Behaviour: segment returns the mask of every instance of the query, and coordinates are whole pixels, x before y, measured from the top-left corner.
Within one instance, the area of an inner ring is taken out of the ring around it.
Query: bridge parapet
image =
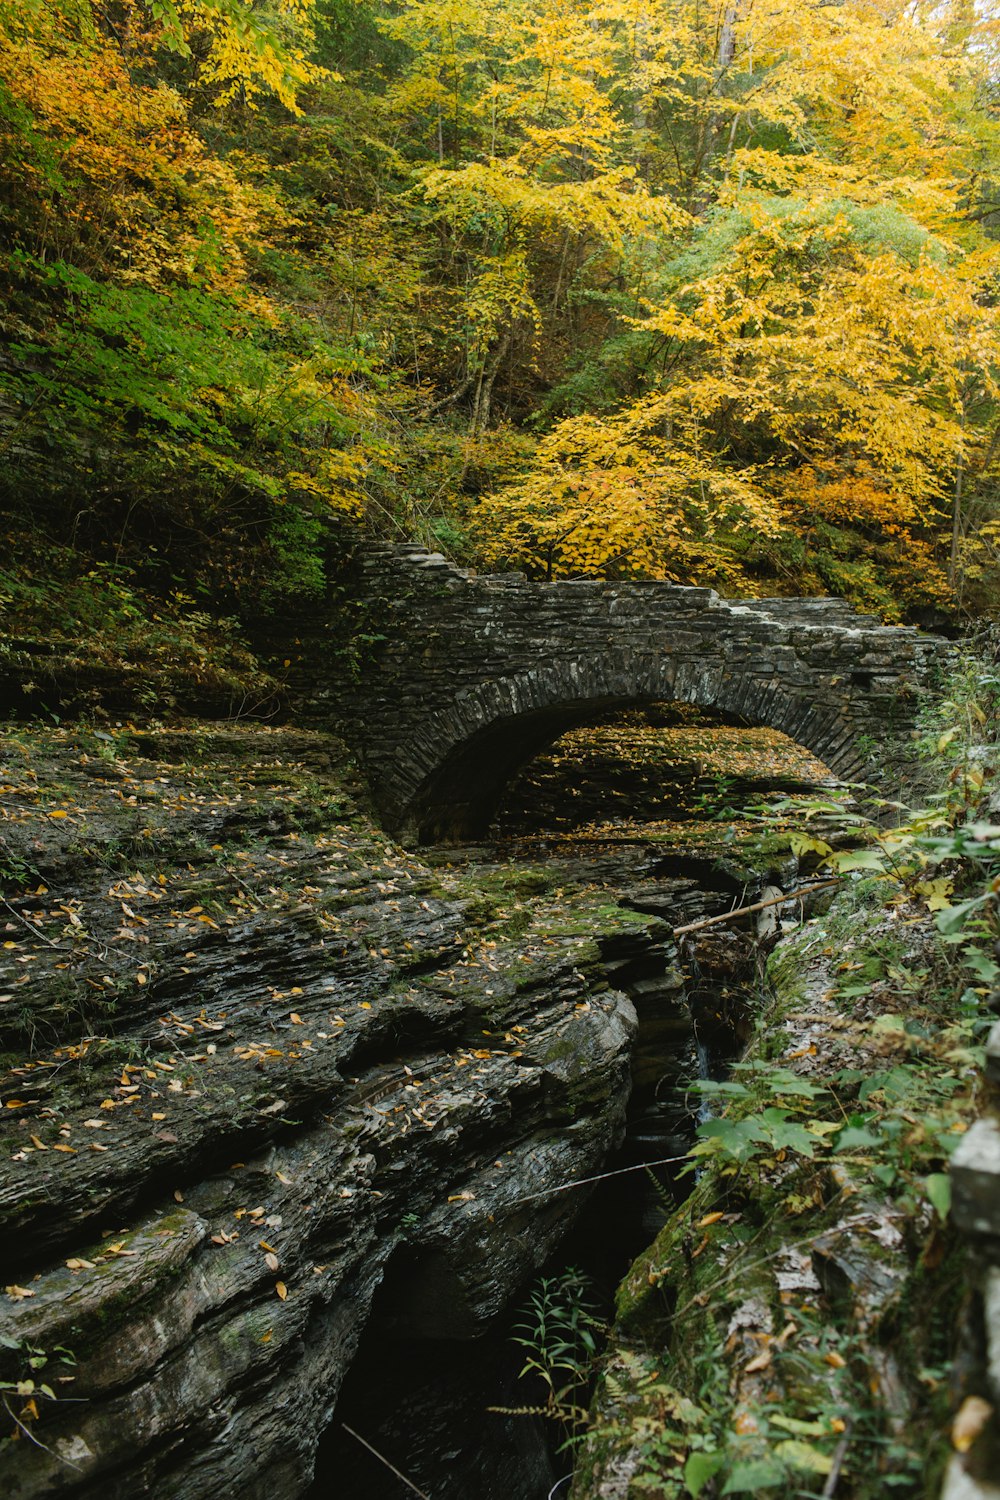
[[[565,730],[631,704],[678,700],[715,710],[729,720],[778,728],[811,750],[844,779],[872,778],[872,769],[901,768],[912,753],[911,736],[920,697],[951,650],[947,643],[907,627],[887,627],[836,599],[725,600],[711,589],[651,581],[570,580],[540,584],[512,574],[476,576],[453,566],[443,556],[413,547],[369,547],[360,559],[370,627],[384,637],[362,681],[339,710],[366,769],[386,825],[412,837],[477,836],[483,832],[509,779],[525,761]]]

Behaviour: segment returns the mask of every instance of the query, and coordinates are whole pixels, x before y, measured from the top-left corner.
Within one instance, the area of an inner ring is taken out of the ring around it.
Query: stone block
[[[951,1161],[952,1201],[951,1215],[955,1224],[962,1232],[978,1236],[990,1235],[1000,1238],[1000,1124],[995,1117],[989,1116],[977,1121],[962,1139]]]
[[[941,1500],[1000,1500],[1000,1486],[989,1480],[978,1479],[967,1472],[960,1456],[956,1454],[952,1458],[947,1469],[941,1495]]]
[[[992,1026],[986,1045],[984,1069],[986,1076],[990,1083],[1000,1087],[1000,1020]]]

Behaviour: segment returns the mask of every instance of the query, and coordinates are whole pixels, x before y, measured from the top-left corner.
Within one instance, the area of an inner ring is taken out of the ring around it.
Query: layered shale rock
[[[7,760],[3,841],[5,936],[0,1006],[5,1054],[0,1190],[6,1287],[0,1325],[11,1438],[0,1450],[3,1491],[13,1496],[300,1496],[386,1270],[404,1256],[407,1275],[394,1277],[392,1319],[403,1336],[472,1339],[501,1313],[566,1232],[586,1195],[551,1190],[598,1170],[623,1130],[635,1009],[613,982],[595,932],[635,953],[663,940],[662,919],[602,906],[549,934],[496,912],[476,923],[458,884],[395,848],[360,812],[339,746],[317,735],[276,730],[150,731],[21,732]]]

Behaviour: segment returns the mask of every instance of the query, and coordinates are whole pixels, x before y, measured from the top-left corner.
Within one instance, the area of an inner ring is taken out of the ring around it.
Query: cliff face
[[[609,971],[630,955],[651,951],[667,931],[661,919],[615,908],[606,891],[582,887],[556,923],[518,903],[476,911],[448,871],[432,872],[381,835],[358,808],[350,767],[337,743],[313,733],[235,728],[209,731],[17,732],[8,744],[1,848],[4,900],[0,1017],[5,1058],[0,1186],[5,1291],[0,1319],[8,1437],[0,1447],[0,1483],[8,1496],[300,1496],[309,1484],[315,1452],[383,1278],[405,1258],[406,1277],[395,1277],[393,1324],[403,1336],[469,1339],[482,1332],[552,1251],[586,1196],[550,1190],[596,1172],[622,1132],[636,1013]]]
[[[881,1500],[889,1492],[921,1500],[939,1495],[952,1411],[984,1388],[972,1329],[979,1307],[967,1294],[964,1255],[939,1197],[950,1152],[974,1118],[977,1059],[968,1004],[962,1019],[947,988],[925,984],[941,954],[932,918],[919,901],[886,903],[882,883],[844,884],[829,909],[787,936],[768,961],[768,985],[744,1057],[731,1074],[701,1141],[698,1181],[618,1286],[616,1317],[571,1492],[573,1500],[675,1500],[698,1494],[844,1495],[849,1500]],[[985,1495],[957,1482],[953,1494]]]

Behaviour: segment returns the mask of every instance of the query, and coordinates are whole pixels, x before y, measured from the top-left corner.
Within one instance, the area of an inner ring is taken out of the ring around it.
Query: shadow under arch
[[[479,838],[486,832],[505,788],[519,769],[564,732],[627,707],[670,701],[694,704],[740,724],[778,729],[825,762],[838,777],[851,780],[863,768],[853,733],[838,710],[810,702],[755,674],[729,671],[725,665],[677,663],[661,653],[650,653],[597,659],[557,660],[519,675],[497,678],[458,693],[448,709],[436,717],[433,745],[393,819],[404,838],[421,843]]]

